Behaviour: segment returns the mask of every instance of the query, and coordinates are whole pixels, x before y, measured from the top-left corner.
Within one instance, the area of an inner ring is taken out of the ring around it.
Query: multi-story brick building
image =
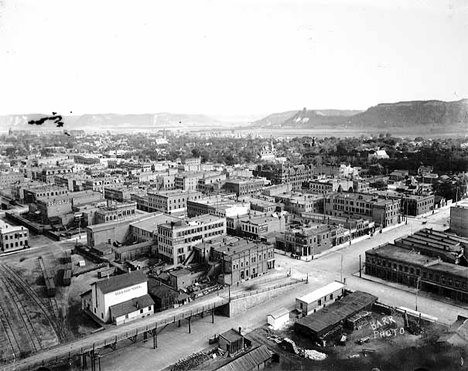
[[[221,274],[218,279],[222,284],[232,285],[242,281],[251,279],[264,274],[270,270],[275,268],[275,264],[274,245],[269,244],[252,242],[240,239],[236,242],[223,243],[216,245],[212,248],[212,257],[213,261],[220,261],[222,265]]]
[[[291,253],[297,256],[313,256],[327,250],[332,247],[347,241],[349,238],[349,231],[342,226],[338,225],[327,225],[323,224],[309,227],[292,228],[276,236],[276,247],[281,250]]]
[[[96,211],[95,216],[95,224],[107,223],[113,221],[124,219],[130,217],[134,217],[136,213],[137,203],[134,201],[132,202],[119,203],[115,202],[108,202],[107,206]]]
[[[174,178],[175,187],[176,189],[180,189],[184,191],[193,191],[197,190],[197,188],[199,180],[203,178],[204,174],[205,173],[199,172],[194,173],[188,172],[183,172],[185,173],[180,173],[175,175]]]
[[[195,191],[188,192],[177,190],[173,190],[171,191],[162,191],[158,192],[152,191],[148,191],[148,207],[149,211],[160,211],[171,214],[176,213],[184,213],[187,208],[187,200],[198,200],[202,198],[202,193]]]
[[[4,253],[24,249],[29,247],[29,233],[28,229],[22,226],[12,226],[0,220],[0,250]]]
[[[181,264],[190,258],[193,252],[193,246],[200,243],[214,238],[218,236],[226,234],[226,219],[210,215],[202,215],[197,217],[181,221],[166,223],[158,226],[158,253],[161,259],[171,264]]]
[[[24,202],[28,204],[31,203],[35,203],[39,198],[68,195],[69,193],[68,188],[51,185],[39,185],[41,186],[28,187],[24,187],[23,192]]]
[[[266,165],[259,165],[255,173],[258,176],[266,177],[266,179],[270,180],[274,184],[280,184],[291,183],[293,189],[301,189],[303,183],[308,181],[312,179],[314,174],[314,167],[307,165],[299,165],[293,166],[282,164],[268,164]]]
[[[274,232],[278,232],[285,231],[286,222],[286,218],[278,216],[255,216],[250,215],[239,218],[240,222],[241,232],[243,237],[259,240],[267,234]]]
[[[110,200],[114,200],[120,202],[127,202],[131,200],[131,193],[135,190],[133,189],[135,188],[118,185],[116,186],[112,186],[104,187],[104,195],[106,199]]]
[[[325,198],[324,195],[315,194],[299,193],[277,196],[275,198],[276,201],[284,204],[284,210],[293,214],[300,215],[305,212],[310,213],[323,213],[324,209],[324,202]]]
[[[356,215],[373,221],[382,227],[386,227],[390,225],[396,224],[401,221],[401,199],[391,199],[381,198],[377,196],[368,194],[343,192],[325,195],[325,214],[332,216],[339,216],[343,217]]]
[[[14,183],[21,182],[24,178],[24,174],[20,172],[7,171],[7,172],[3,171],[1,172],[0,173],[0,189],[5,190],[10,188]]]
[[[73,174],[64,174],[60,175],[55,175],[55,184],[58,186],[67,188],[70,192],[82,191],[84,188],[84,184],[86,180],[84,176]]]
[[[226,174],[224,173],[221,173],[217,174],[204,174],[203,177],[198,180],[197,190],[203,193],[210,193],[215,192],[220,190],[226,179]]]
[[[230,179],[225,182],[224,187],[227,193],[234,193],[238,196],[250,195],[261,192],[265,185],[265,180],[262,178],[250,178],[246,179]]]
[[[344,217],[335,216],[327,215],[316,213],[304,213],[300,216],[306,221],[317,223],[332,225],[340,225],[349,231],[351,239],[357,238],[367,234],[372,234],[375,230],[375,222],[356,215]]]
[[[303,187],[307,189],[308,191],[319,194],[329,193],[336,192],[341,188],[341,190],[346,191],[353,188],[353,181],[344,179],[330,179],[320,180],[311,180],[304,182]]]
[[[125,180],[121,177],[110,176],[106,177],[100,177],[96,176],[91,179],[86,180],[84,184],[84,189],[90,189],[96,191],[98,191],[104,193],[104,188],[116,185],[122,184]]]
[[[435,196],[433,195],[412,195],[408,194],[403,196],[402,199],[401,212],[405,215],[416,216],[427,213],[433,210],[434,206]]]
[[[444,262],[439,258],[432,258],[410,250],[390,244],[386,244],[366,251],[365,272],[370,275],[375,276],[387,281],[395,282],[434,293],[441,296],[447,297],[464,302],[468,302],[468,267],[453,264]]]

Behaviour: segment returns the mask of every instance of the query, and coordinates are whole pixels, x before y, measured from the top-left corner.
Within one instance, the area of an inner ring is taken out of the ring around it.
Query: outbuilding
[[[227,352],[231,355],[236,353],[240,351],[244,348],[244,337],[242,336],[240,327],[238,331],[231,329],[219,335],[219,347]]]
[[[280,308],[280,309],[273,312],[267,315],[267,323],[273,327],[275,329],[280,328],[286,323],[289,321],[289,312],[288,310],[284,308]]]
[[[333,303],[337,299],[339,299],[343,295],[344,285],[343,283],[335,281],[328,284],[314,291],[299,298],[296,298],[296,310],[300,312],[304,316],[314,313],[324,307]]]

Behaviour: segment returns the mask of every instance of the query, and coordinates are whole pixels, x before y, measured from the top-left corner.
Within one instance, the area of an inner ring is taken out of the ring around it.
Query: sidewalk
[[[362,272],[359,278],[359,272],[355,272],[352,276],[365,280],[383,285],[390,287],[410,293],[415,294],[417,293],[419,297],[423,297],[431,300],[435,300],[452,306],[458,307],[462,309],[468,310],[468,303],[463,303],[454,301],[445,297],[433,294],[429,292],[418,289],[394,282],[384,280],[377,277],[371,276],[366,274]]]

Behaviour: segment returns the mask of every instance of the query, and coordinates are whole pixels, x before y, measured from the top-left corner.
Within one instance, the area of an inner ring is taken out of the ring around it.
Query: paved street
[[[286,274],[291,273],[292,277],[301,279],[309,275],[309,283],[291,286],[291,290],[235,318],[217,317],[215,324],[211,324],[211,317],[199,318],[192,322],[192,334],[188,334],[187,321],[183,321],[182,326],[170,325],[158,336],[158,349],[152,350],[152,342],[138,343],[104,356],[101,360],[101,370],[123,370],[134,369],[137,364],[139,370],[149,370],[162,369],[195,352],[202,350],[208,346],[207,339],[214,334],[233,328],[243,327],[245,333],[267,322],[266,315],[270,312],[283,307],[293,310],[296,297],[306,294],[334,280],[345,279],[349,288],[373,293],[384,303],[396,306],[402,306],[414,309],[416,302],[415,292],[407,288],[403,289],[358,277],[354,274],[359,271],[359,254],[364,259],[365,251],[373,247],[392,241],[396,238],[409,234],[423,228],[446,229],[449,210],[445,209],[426,218],[409,218],[407,224],[402,224],[351,245],[345,244],[334,248],[316,259],[307,262],[291,258],[281,254],[276,254],[276,271],[256,280],[252,280],[232,289],[231,295],[250,287],[261,287],[268,283],[282,283]],[[418,310],[436,317],[442,322],[448,323],[456,318],[457,314],[468,314],[468,310],[447,303],[439,302],[420,294],[418,298]],[[163,312],[144,320],[149,323],[156,321],[159,317],[172,315],[190,308],[190,306],[184,306],[168,313]],[[94,335],[97,342],[118,332],[118,328]],[[59,348],[79,349],[84,343],[84,339],[71,344],[64,345]],[[142,320],[128,325],[128,330],[141,326]],[[203,300],[205,304],[218,299],[214,296]],[[198,301],[190,305],[201,305],[203,301]],[[220,296],[227,296],[226,291]]]
[[[137,367],[141,370],[149,370],[162,369],[193,353],[208,348],[208,338],[217,333],[241,326],[247,332],[266,323],[266,316],[269,312],[283,307],[293,310],[295,302],[295,298],[312,291],[334,280],[346,279],[347,286],[354,290],[363,290],[378,296],[383,303],[415,309],[416,299],[415,290],[401,286],[405,290],[353,276],[359,269],[359,254],[364,259],[365,250],[394,240],[399,237],[413,233],[422,228],[447,229],[449,210],[445,209],[429,217],[409,218],[408,223],[393,228],[351,245],[347,244],[333,249],[317,259],[307,262],[291,258],[281,254],[276,254],[276,272],[266,278],[277,277],[291,271],[292,277],[303,278],[309,274],[309,284],[291,286],[291,291],[277,297],[234,318],[217,317],[213,326],[208,318],[200,319],[193,323],[192,334],[188,334],[187,325],[180,328],[173,326],[160,335],[160,349],[155,350],[151,349],[151,344],[137,344],[102,358],[101,363],[102,370],[125,370]],[[418,296],[418,309],[422,312],[437,317],[440,322],[449,323],[455,319],[458,314],[468,314],[468,310],[449,304],[434,300],[421,293]],[[260,280],[248,281],[245,285],[261,285]]]

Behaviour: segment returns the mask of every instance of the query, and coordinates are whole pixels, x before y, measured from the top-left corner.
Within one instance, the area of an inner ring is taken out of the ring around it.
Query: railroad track
[[[19,357],[21,350],[19,343],[14,332],[8,316],[0,305],[0,321],[4,330],[5,337],[8,341],[11,351],[13,358]],[[5,358],[5,355],[1,356],[6,359],[11,357]]]
[[[14,343],[10,340],[14,339],[19,350],[18,354],[23,353],[32,353],[36,352],[41,348],[39,339],[33,327],[30,319],[22,305],[19,296],[15,290],[4,276],[0,276],[0,289],[3,293],[2,297],[7,298],[1,304],[4,322],[2,321],[3,326],[11,331],[9,338],[10,344]],[[9,296],[12,300],[8,300]]]
[[[61,324],[57,320],[57,318],[53,318],[50,314],[50,310],[31,288],[29,284],[23,280],[20,276],[9,267],[3,264],[0,264],[0,272],[11,279],[11,280],[19,290],[25,292],[28,296],[35,303],[54,330],[60,342],[64,337],[64,330]]]

